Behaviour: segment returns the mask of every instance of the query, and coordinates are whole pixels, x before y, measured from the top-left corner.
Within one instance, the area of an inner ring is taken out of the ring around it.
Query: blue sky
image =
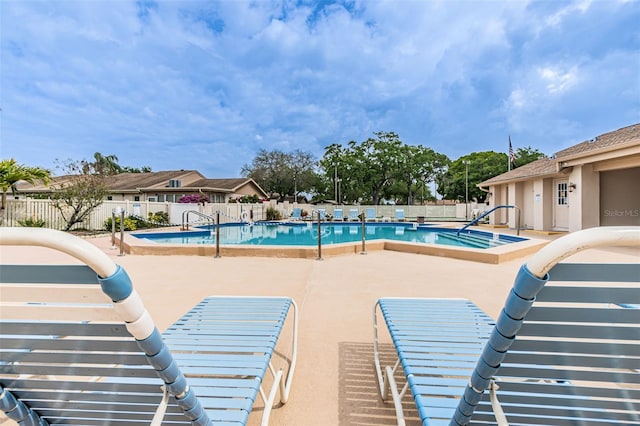
[[[153,170],[196,169],[208,177],[238,177],[243,164],[250,163],[258,149],[303,150],[321,157],[327,144],[366,140],[377,131],[395,131],[406,144],[423,144],[454,159],[474,151],[507,151],[509,134],[515,148],[531,146],[547,154],[640,120],[640,1],[631,1],[303,1],[63,1],[1,0],[0,155],[31,166],[54,168],[56,159],[91,159],[95,151],[118,157],[122,166],[150,166]]]

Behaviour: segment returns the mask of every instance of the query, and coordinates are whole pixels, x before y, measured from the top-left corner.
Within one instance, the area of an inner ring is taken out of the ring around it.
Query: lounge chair
[[[86,241],[62,232],[37,228],[0,228],[0,245],[43,246],[69,254],[83,265],[0,265],[0,407],[8,417],[23,425],[74,424],[92,425],[171,424],[215,425],[245,424],[259,392],[266,404],[261,424],[267,424],[273,403],[279,390],[282,404],[287,400],[296,363],[297,313],[294,302],[288,298],[209,297],[205,299],[161,335],[155,326],[125,271],[100,250]],[[291,359],[286,373],[271,366],[271,356],[290,308],[294,309]],[[274,375],[268,397],[261,388],[267,369]]]
[[[298,221],[302,220],[302,209],[300,208],[294,208],[290,217],[290,220],[294,221]]]
[[[351,221],[358,221],[360,220],[359,216],[359,212],[358,209],[350,209],[349,211],[348,220]]]
[[[375,208],[372,208],[370,207],[365,209],[365,220],[368,221],[377,221],[377,218]]]
[[[395,220],[398,222],[404,222],[405,220],[405,216],[404,209],[396,209],[395,212]]]
[[[401,401],[404,394],[410,389],[423,425],[445,424],[458,425],[486,423],[502,425],[509,424],[640,424],[640,310],[621,307],[620,303],[637,304],[640,300],[640,264],[558,263],[563,259],[583,249],[612,245],[640,246],[640,227],[604,227],[575,232],[550,243],[522,266],[496,324],[469,300],[403,299],[380,299],[374,308],[374,359],[381,395],[385,400],[390,392],[395,406],[399,425],[405,425]],[[379,306],[399,356],[398,365],[381,369],[376,312]],[[394,376],[401,365],[408,383],[399,391]]]
[[[333,221],[344,221],[344,217],[343,210],[339,208],[335,208],[333,212]]]

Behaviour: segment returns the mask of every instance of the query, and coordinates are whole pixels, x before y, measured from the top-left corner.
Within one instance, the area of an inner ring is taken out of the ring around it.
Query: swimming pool
[[[319,231],[316,223],[276,223],[230,224],[220,225],[220,245],[278,246],[300,246],[311,247],[318,245],[318,232],[323,245],[362,242],[362,223],[323,223]],[[364,231],[365,241],[387,240],[412,243],[431,244],[482,249],[487,249],[525,240],[524,238],[501,234],[474,230],[466,231],[458,237],[456,229],[443,228],[405,223],[366,223]],[[134,233],[134,237],[160,244],[185,244],[212,245],[216,243],[215,228],[206,228],[195,231],[148,233]]]

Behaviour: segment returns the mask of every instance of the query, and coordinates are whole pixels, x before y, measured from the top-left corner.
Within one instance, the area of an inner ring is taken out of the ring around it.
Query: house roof
[[[235,190],[252,179],[244,178],[227,178],[225,179],[202,179],[192,183],[190,186],[197,187],[203,187],[212,188],[231,191]]]
[[[571,159],[578,158],[596,153],[609,151],[627,146],[640,144],[640,122],[611,132],[600,135],[590,140],[579,143],[556,153],[552,158],[545,157],[479,183],[477,186],[484,187],[501,183],[516,181],[525,180],[531,177],[542,176],[550,176],[558,173],[561,168],[559,163]]]
[[[527,164],[500,175],[496,176],[478,184],[478,186],[486,186],[507,181],[525,180],[531,177],[549,175],[557,173],[556,160],[547,157],[545,157]]]
[[[175,171],[165,171],[141,173],[124,173],[108,176],[105,182],[112,193],[135,193],[153,191],[177,191],[186,192],[202,190],[217,192],[233,193],[246,184],[252,183],[264,198],[268,194],[251,178],[237,178],[207,179],[199,172],[195,170],[177,170]],[[49,185],[44,185],[40,183],[34,185],[24,182],[18,183],[17,188],[19,192],[50,192],[51,188],[66,182],[72,177],[66,175],[52,178]],[[169,180],[181,180],[181,185],[177,187],[169,187]]]
[[[580,143],[560,151],[555,154],[555,158],[559,160],[563,160],[569,157],[575,157],[596,151],[606,150],[616,148],[621,145],[640,142],[640,122],[611,132],[605,133],[594,138]]]
[[[162,189],[168,187],[168,181],[174,179],[183,179],[192,176],[191,181],[184,182],[182,186],[189,186],[192,181],[198,180],[205,177],[197,171],[193,170],[181,170],[177,171],[165,171],[142,173],[122,173],[106,177],[106,183],[110,190],[114,192],[123,191],[128,191],[137,190],[142,188],[149,189]]]
[[[227,192],[231,193],[237,191],[243,186],[252,183],[261,193],[264,198],[268,197],[268,195],[252,178],[220,178],[216,179],[201,179],[190,184],[189,187],[208,189],[220,192]]]

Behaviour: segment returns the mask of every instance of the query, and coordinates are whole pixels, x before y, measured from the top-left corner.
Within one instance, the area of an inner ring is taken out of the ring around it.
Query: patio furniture
[[[359,221],[359,213],[358,209],[350,209],[349,212],[348,220],[351,221]]]
[[[343,210],[339,208],[335,208],[333,212],[333,221],[344,221],[344,217]]]
[[[377,221],[377,218],[375,208],[369,207],[365,209],[365,220],[368,221]]]
[[[399,222],[404,222],[405,220],[405,216],[404,209],[396,209],[395,212],[395,220]]]
[[[288,399],[296,361],[297,327],[297,311],[291,298],[209,297],[201,302],[161,335],[155,326],[126,272],[99,249],[85,240],[59,231],[37,228],[0,228],[0,246],[42,246],[71,255],[74,265],[45,264],[0,265],[0,407],[10,419],[25,425],[72,424],[95,425],[165,424],[245,424],[258,392],[265,401],[263,424],[267,424],[272,405],[279,390],[282,404]],[[292,356],[286,372],[274,369],[270,361],[289,309],[294,309]],[[261,388],[268,369],[274,377],[267,397]]]
[[[302,209],[300,208],[294,208],[290,217],[290,220],[294,221],[298,221],[302,220]]]
[[[640,263],[559,263],[565,258],[584,249],[608,246],[640,246],[640,227],[602,227],[575,232],[552,242],[541,250],[522,266],[495,326],[487,315],[467,300],[409,299],[381,298],[374,307],[374,358],[381,396],[394,402],[399,425],[405,424],[401,400],[408,389],[412,393],[422,424],[438,424],[465,425],[471,422],[506,424],[639,424],[640,417],[640,309],[627,308],[640,302]],[[381,369],[376,313],[379,306],[399,357],[396,366]],[[394,374],[402,366],[407,384],[399,391]]]

